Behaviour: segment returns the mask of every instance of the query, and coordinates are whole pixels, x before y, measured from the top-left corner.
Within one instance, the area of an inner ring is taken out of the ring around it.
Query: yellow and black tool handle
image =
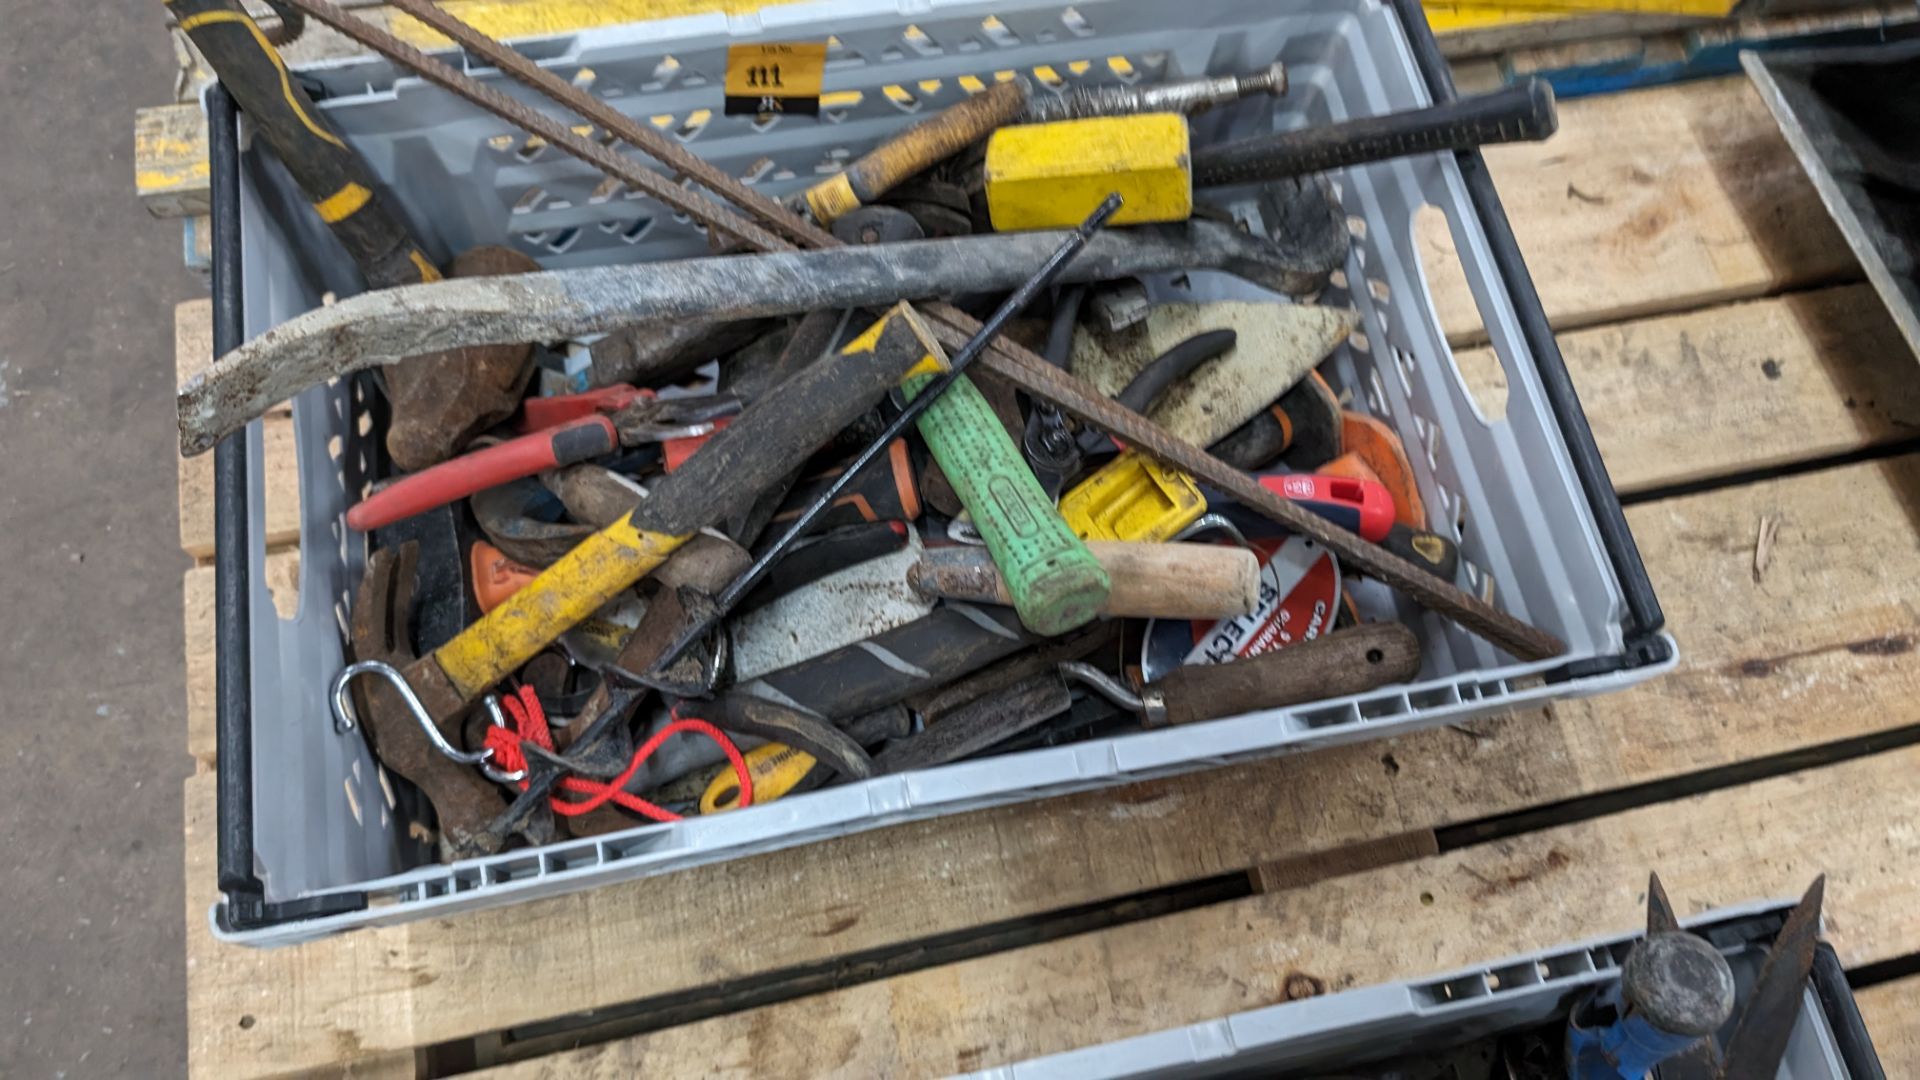
[[[744,692],[732,692],[711,701],[681,703],[676,714],[684,718],[703,719],[732,734],[744,735],[795,747],[849,779],[865,779],[875,774],[872,760],[858,740],[823,717]]]
[[[1482,145],[1547,139],[1558,127],[1552,86],[1540,79],[1531,79],[1506,88],[1437,106],[1327,124],[1196,148],[1193,154],[1194,187],[1268,181],[1420,153],[1471,149]]]
[[[1146,688],[1142,698],[1157,694],[1164,702],[1164,719],[1148,714],[1148,725],[1193,723],[1309,701],[1361,693],[1416,677],[1421,665],[1419,639],[1404,625],[1384,621],[1336,631],[1301,643],[1219,665],[1182,666]]]
[[[1032,89],[1025,80],[1017,78],[996,84],[910,128],[854,162],[851,167],[803,192],[805,208],[824,227],[847,213],[877,199],[898,184],[981,139],[1000,126],[1016,122],[1027,107]]]
[[[839,353],[810,364],[747,408],[730,426],[717,433],[682,466],[659,481],[637,508],[583,541],[504,602],[419,663],[437,668],[408,669],[409,678],[436,718],[471,701],[655,569],[691,535],[747,505],[830,438],[876,404],[912,370],[939,371],[941,354],[911,308],[902,303]]]
[[[381,204],[364,164],[319,111],[238,0],[164,0],[175,19],[284,165],[315,209],[360,268],[373,288],[439,280],[437,268],[420,250],[405,226]]]

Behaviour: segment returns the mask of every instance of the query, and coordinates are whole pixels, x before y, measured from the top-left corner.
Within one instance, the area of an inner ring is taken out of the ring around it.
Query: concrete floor
[[[181,263],[180,228],[148,217],[133,195],[130,130],[135,107],[171,100],[175,60],[156,0],[122,0],[108,4],[5,4],[7,31],[0,40],[0,187],[13,207],[0,234],[0,509],[7,554],[0,566],[0,668],[8,781],[0,787],[0,911],[0,1076],[179,1075],[185,1063],[181,783],[191,770],[185,748],[180,581],[190,561],[178,550],[171,315],[175,303],[205,292]]]

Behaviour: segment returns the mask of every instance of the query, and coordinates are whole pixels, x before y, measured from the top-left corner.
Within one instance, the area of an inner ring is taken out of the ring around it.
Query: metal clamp
[[[413,689],[398,669],[383,661],[367,660],[348,665],[334,678],[331,688],[331,701],[336,731],[344,733],[353,730],[356,725],[355,718],[347,700],[349,685],[354,678],[363,674],[376,674],[386,680],[400,696],[414,718],[435,748],[446,757],[463,764],[479,764],[491,759],[493,752],[490,747],[477,752],[463,752],[447,742]]]

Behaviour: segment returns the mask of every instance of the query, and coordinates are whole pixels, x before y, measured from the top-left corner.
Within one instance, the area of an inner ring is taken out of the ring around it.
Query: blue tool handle
[[[1700,1041],[1701,1036],[1663,1031],[1638,1013],[1628,1010],[1622,999],[1620,984],[1616,983],[1576,1009],[1568,1027],[1566,1050],[1569,1080],[1644,1080],[1655,1066]]]

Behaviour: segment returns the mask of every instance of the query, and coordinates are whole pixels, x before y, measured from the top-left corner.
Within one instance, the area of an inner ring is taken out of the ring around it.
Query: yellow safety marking
[[[210,180],[210,166],[207,161],[193,162],[181,169],[143,169],[136,172],[136,190],[142,194],[176,188],[204,188]]]
[[[1422,5],[1435,33],[1455,32],[1493,27],[1552,21],[1573,16],[1614,12],[1633,14],[1654,14],[1719,17],[1731,14],[1735,0],[1518,0],[1502,3],[1449,2],[1445,0],[1430,0]]]
[[[631,512],[586,539],[502,603],[432,654],[436,662],[465,701],[472,700],[533,658],[566,631],[591,616],[660,565],[690,537],[669,536],[640,529],[633,522]]]
[[[776,5],[760,0],[543,0],[520,2],[513,0],[450,0],[441,5],[450,14],[496,40],[564,33],[621,23],[647,21],[718,12],[733,14],[752,12]],[[450,40],[411,17],[395,13],[389,30],[411,44],[427,49],[449,46]]]
[[[372,197],[371,191],[362,185],[350,181],[333,194],[312,204],[314,208],[325,223],[332,224],[343,220],[364,206]]]
[[[227,11],[209,11],[178,20],[181,31],[189,31],[204,25],[229,22],[240,24],[248,31],[277,70],[284,98],[305,127],[317,137],[330,144],[345,149],[345,145],[339,138],[322,126],[306,112],[294,95],[289,72],[278,53],[253,21],[243,13]]]
[[[420,274],[423,283],[433,283],[442,280],[442,275],[428,258],[417,249],[409,250],[409,258]]]

